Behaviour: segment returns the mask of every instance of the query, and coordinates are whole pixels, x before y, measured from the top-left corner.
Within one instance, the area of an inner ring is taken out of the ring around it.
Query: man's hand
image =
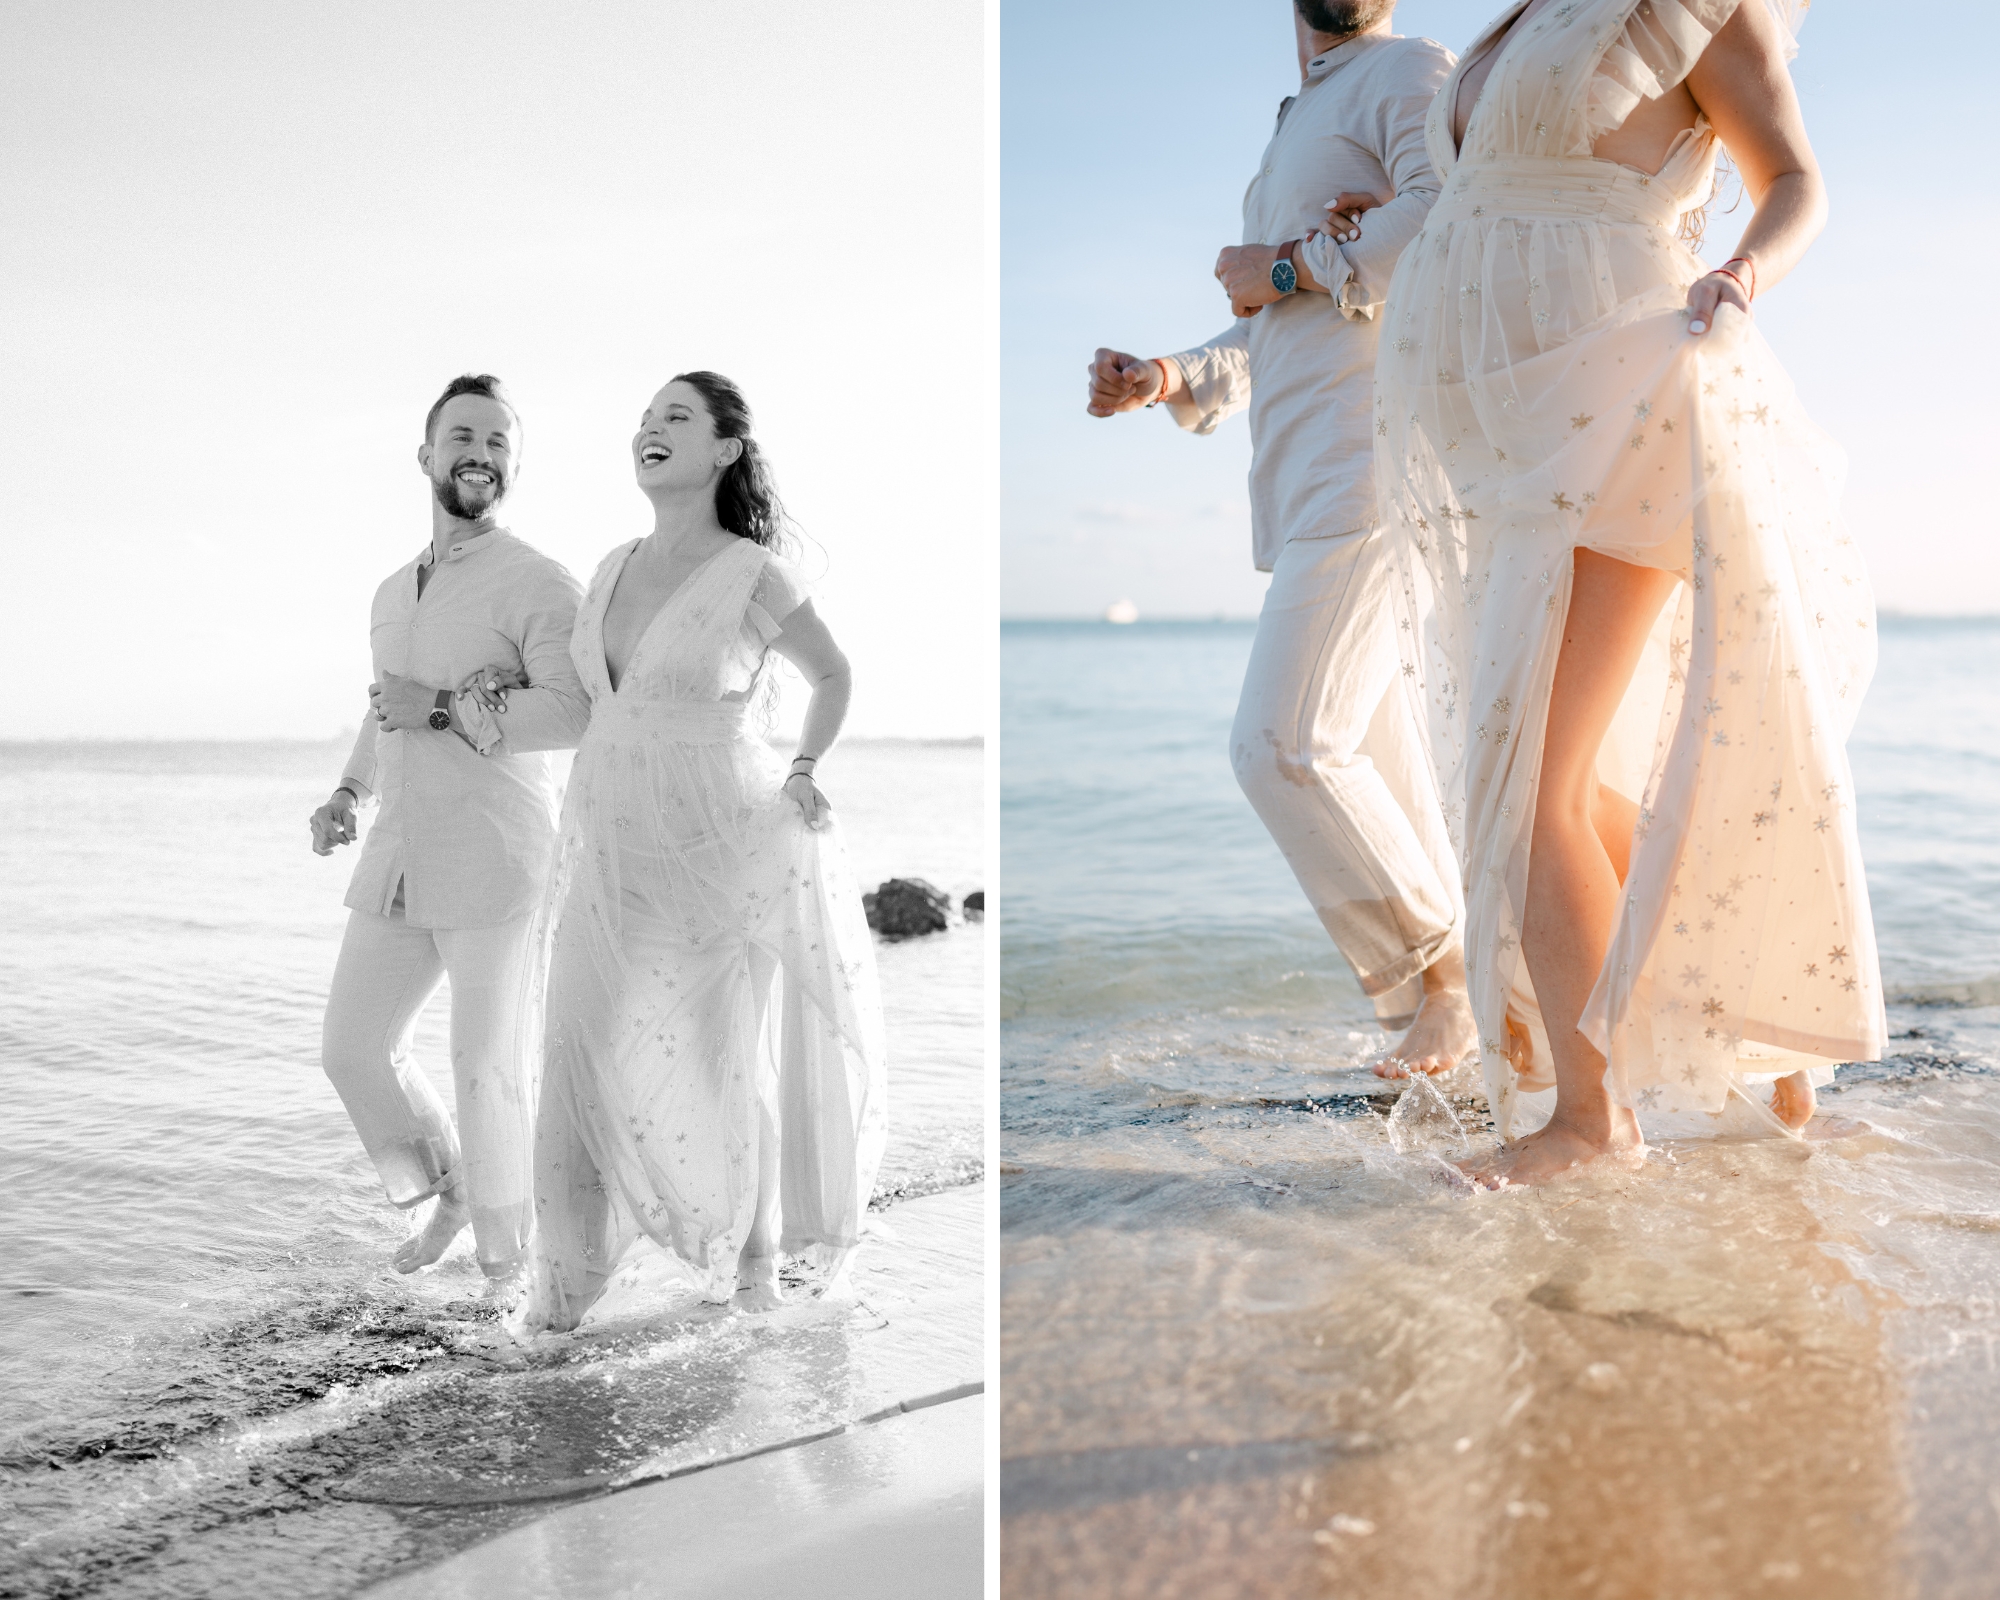
[[[1087,411],[1092,416],[1105,417],[1143,407],[1162,391],[1163,381],[1161,366],[1155,361],[1100,347],[1089,367],[1090,387]]]
[[[328,802],[311,815],[309,823],[313,836],[313,850],[316,855],[327,856],[335,846],[353,842],[357,836],[355,797],[348,789],[340,788],[335,790]]]
[[[429,714],[435,706],[437,690],[410,679],[384,673],[380,681],[370,685],[371,706],[383,730],[388,731],[427,728]]]
[[[1271,282],[1271,269],[1278,257],[1280,247],[1268,245],[1238,245],[1224,248],[1219,255],[1214,274],[1230,299],[1232,314],[1238,317],[1253,317],[1265,306],[1283,298]]]

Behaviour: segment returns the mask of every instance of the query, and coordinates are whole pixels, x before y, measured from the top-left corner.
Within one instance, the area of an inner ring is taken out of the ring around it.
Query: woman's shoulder
[[[759,546],[762,560],[753,596],[770,609],[765,597],[780,600],[787,610],[794,608],[810,597],[808,585],[795,564],[765,547]]]
[[[759,554],[757,574],[749,596],[749,617],[767,640],[781,630],[786,618],[810,598],[808,587],[795,565],[764,546],[755,546]]]
[[[617,570],[642,540],[635,538],[619,544],[606,553],[593,574],[588,589],[594,592],[612,574]]]

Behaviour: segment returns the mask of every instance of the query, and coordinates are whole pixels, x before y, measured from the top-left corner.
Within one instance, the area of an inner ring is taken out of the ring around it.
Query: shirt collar
[[[1321,80],[1336,67],[1368,47],[1383,40],[1384,35],[1368,32],[1359,35],[1313,58],[1307,65],[1305,85],[1309,86]]]
[[[445,558],[447,562],[456,561],[491,547],[491,534],[505,534],[508,530],[487,519],[481,519],[449,546]],[[418,567],[430,566],[434,557],[434,546],[427,545],[418,560]]]

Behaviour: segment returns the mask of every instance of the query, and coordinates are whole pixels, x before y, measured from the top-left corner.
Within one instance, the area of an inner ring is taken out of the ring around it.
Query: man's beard
[[[464,496],[455,471],[446,475],[442,480],[433,479],[433,494],[440,507],[453,517],[467,521],[474,521],[496,509],[507,492],[508,484],[503,474],[494,469],[494,486],[490,498],[483,507],[471,505]]]
[[[1352,35],[1371,27],[1393,8],[1394,0],[1295,0],[1297,12],[1309,28],[1318,33],[1338,35]]]

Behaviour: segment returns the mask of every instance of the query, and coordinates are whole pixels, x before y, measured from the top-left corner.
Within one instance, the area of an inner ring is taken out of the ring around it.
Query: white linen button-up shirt
[[[1371,425],[1378,330],[1374,317],[1401,252],[1420,229],[1441,188],[1425,146],[1425,116],[1456,60],[1444,47],[1428,39],[1369,33],[1312,59],[1301,91],[1281,104],[1276,129],[1243,199],[1243,243],[1278,245],[1325,226],[1325,207],[1340,191],[1394,192],[1393,201],[1363,214],[1359,241],[1339,245],[1323,233],[1299,251],[1312,274],[1331,294],[1302,291],[1262,308],[1211,341],[1174,356],[1189,387],[1169,405],[1180,427],[1205,436],[1230,414],[1249,406],[1254,458],[1249,478],[1254,566],[1270,572],[1283,545],[1291,539],[1332,537],[1373,526],[1376,521]]]
[[[503,529],[493,528],[453,544],[418,594],[418,573],[433,557],[429,549],[380,585],[372,605],[371,650],[376,676],[388,672],[440,689],[454,689],[483,666],[518,667],[529,683],[510,692],[506,714],[490,717],[470,694],[456,696],[451,715],[475,743],[453,731],[381,729],[370,709],[340,781],[362,798],[377,797],[381,806],[365,836],[345,905],[387,916],[401,891],[405,919],[414,927],[485,928],[529,914],[539,902],[553,847],[559,800],[547,751],[576,746],[590,718],[589,702],[570,658],[570,635],[582,589],[564,568]]]

